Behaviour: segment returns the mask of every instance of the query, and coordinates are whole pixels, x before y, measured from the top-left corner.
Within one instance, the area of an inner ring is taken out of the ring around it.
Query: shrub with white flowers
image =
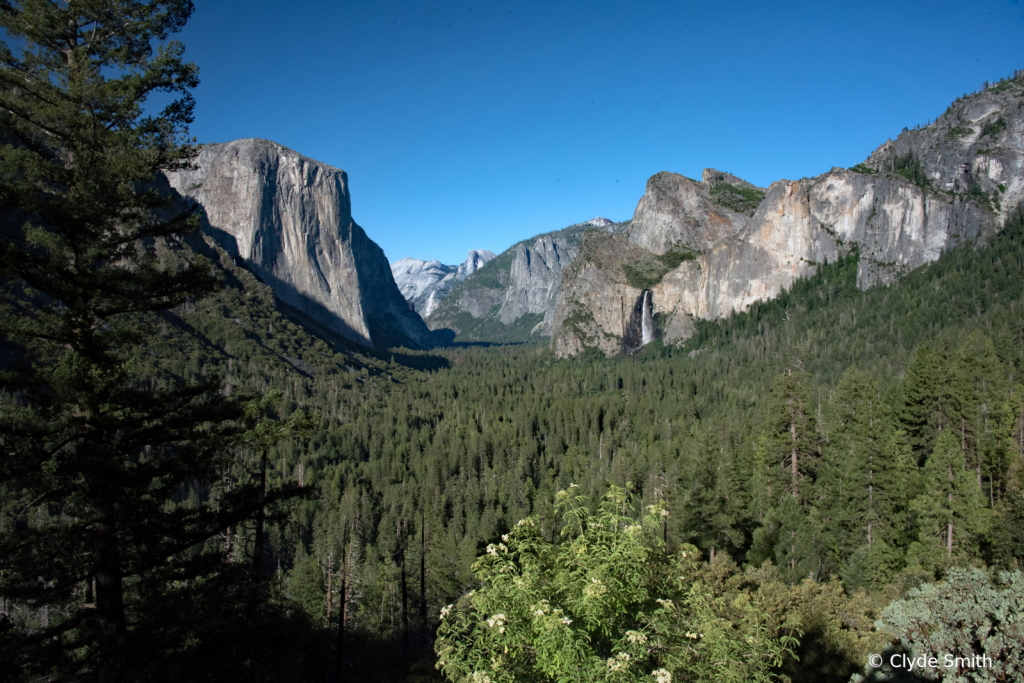
[[[706,583],[698,549],[688,545],[675,554],[666,553],[659,537],[664,507],[652,505],[639,520],[622,515],[628,493],[613,487],[598,511],[592,515],[574,489],[558,493],[557,505],[566,522],[560,544],[544,540],[534,520],[523,520],[479,558],[473,568],[481,587],[445,610],[436,645],[438,666],[450,680],[459,683],[488,680],[494,683],[590,681],[664,683],[675,681],[775,681],[772,670],[797,644],[797,624],[780,624],[765,617],[757,594],[744,592],[727,600]]]

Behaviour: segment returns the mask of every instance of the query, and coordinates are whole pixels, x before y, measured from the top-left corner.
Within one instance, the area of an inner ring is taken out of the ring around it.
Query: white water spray
[[[642,338],[642,345],[645,345],[653,341],[654,333],[652,321],[650,312],[651,308],[649,302],[650,290],[645,290],[642,306],[642,322],[641,326]]]

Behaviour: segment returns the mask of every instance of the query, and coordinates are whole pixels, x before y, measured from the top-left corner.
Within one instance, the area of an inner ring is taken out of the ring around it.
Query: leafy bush
[[[950,570],[946,581],[936,584],[926,584],[910,591],[906,599],[893,601],[884,611],[879,626],[900,641],[908,659],[922,657],[935,659],[937,666],[921,666],[919,675],[959,683],[1021,680],[1024,657],[1024,572],[1001,572],[999,578],[1004,587],[993,586],[987,574],[976,568],[955,568]],[[865,680],[860,676],[854,676],[853,681]],[[888,658],[883,658],[883,666],[890,663]]]
[[[451,680],[480,682],[557,681],[771,681],[779,679],[773,670],[798,643],[796,623],[778,623],[761,602],[760,593],[745,590],[729,600],[702,575],[699,550],[686,544],[673,554],[665,552],[661,539],[665,509],[651,505],[639,521],[626,516],[626,492],[613,487],[596,513],[591,514],[573,486],[557,495],[557,507],[566,523],[560,545],[545,539],[535,518],[524,519],[497,544],[491,544],[473,567],[481,588],[442,610],[437,642],[438,666]]]

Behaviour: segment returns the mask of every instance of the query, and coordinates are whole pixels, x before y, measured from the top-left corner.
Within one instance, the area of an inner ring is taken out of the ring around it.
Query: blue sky
[[[617,221],[631,217],[649,176],[664,169],[697,178],[706,166],[728,171],[764,186],[777,179],[806,177],[862,161],[874,148],[906,127],[934,119],[956,97],[1024,67],[1024,5],[1021,1],[801,3],[571,2],[466,3],[458,2],[195,0],[197,12],[179,37],[200,69],[197,115],[191,131],[202,143],[249,137],[269,138],[348,172],[355,219],[394,261],[406,256],[458,264],[472,247],[500,252],[522,238],[601,215]]]

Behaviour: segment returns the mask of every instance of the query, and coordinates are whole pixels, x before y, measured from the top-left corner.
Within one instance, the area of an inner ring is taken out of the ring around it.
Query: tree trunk
[[[123,597],[123,586],[119,554],[116,523],[107,515],[101,515],[100,519],[93,527],[93,543],[94,575],[96,579],[96,620],[100,645],[99,676],[101,681],[113,681],[119,679],[120,659],[119,647],[126,625]]]
[[[256,522],[253,552],[250,570],[250,584],[246,610],[246,620],[248,628],[255,629],[258,604],[259,592],[262,582],[261,567],[262,569],[263,538],[265,514],[266,483],[267,455],[265,449],[261,455],[260,476],[260,484],[257,496]]]
[[[329,562],[327,576],[326,607],[325,605],[327,628],[330,629],[330,623],[333,613],[333,558],[331,558]]]
[[[867,533],[868,546],[870,547],[873,543],[872,539],[872,535],[871,514],[873,510],[873,483],[869,483],[869,509],[868,507],[869,519]],[[873,472],[869,469],[869,477],[873,479]]]
[[[798,460],[797,437],[795,415],[791,415],[791,424],[790,428],[792,444],[791,459],[791,475],[792,495],[798,498],[797,482],[798,480]],[[794,399],[790,398],[791,406]]]
[[[420,613],[422,640],[425,644],[428,640],[428,630],[426,590],[426,537],[425,510],[421,510],[421,544],[420,567]]]
[[[398,529],[399,553],[400,582],[402,605],[403,643],[406,653],[409,649],[408,599],[405,563],[404,538],[404,521],[397,525]]]
[[[952,519],[950,521],[947,525],[947,553],[951,558],[953,543],[953,528]],[[949,514],[951,518],[953,514],[953,501],[952,484],[954,481],[954,477],[951,466],[948,470],[951,487],[948,495],[949,509]]]
[[[347,621],[347,608],[349,601],[349,594],[351,587],[351,575],[353,557],[352,546],[355,537],[354,524],[349,537],[342,564],[342,583],[340,593],[340,608],[338,632],[338,641],[335,676],[337,683],[342,683],[344,679],[344,650]]]

